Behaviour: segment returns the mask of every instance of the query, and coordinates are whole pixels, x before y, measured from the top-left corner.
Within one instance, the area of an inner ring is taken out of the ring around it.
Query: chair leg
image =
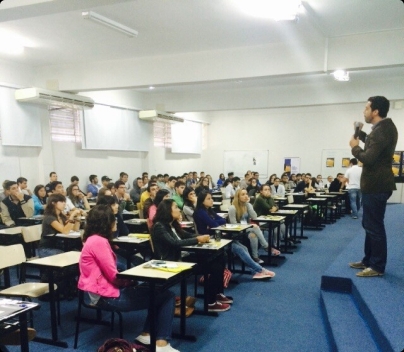
[[[78,339],[79,332],[79,328],[81,317],[81,308],[83,297],[83,295],[80,291],[79,293],[79,299],[77,315],[76,326],[75,336],[74,345],[74,349],[77,349]]]
[[[60,300],[59,289],[57,289],[56,292],[56,296],[57,310],[58,324],[59,326],[61,325],[61,321],[60,304]]]
[[[123,322],[122,313],[118,311],[117,313],[119,317],[119,322],[120,334],[120,338],[123,339]]]

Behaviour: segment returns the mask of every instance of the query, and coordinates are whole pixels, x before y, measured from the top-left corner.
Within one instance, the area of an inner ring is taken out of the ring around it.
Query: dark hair
[[[240,181],[240,178],[236,176],[237,177],[235,177],[231,180],[234,182]]]
[[[170,176],[168,180],[168,182],[170,182],[177,179],[176,178],[175,176]]]
[[[301,173],[298,173],[294,176],[302,176]]]
[[[142,175],[142,177],[146,175],[148,176],[148,172],[143,172]]]
[[[280,181],[280,178],[279,177],[275,177],[274,181],[278,181],[276,180]]]
[[[372,111],[378,110],[378,114],[381,118],[385,118],[387,115],[389,111],[390,103],[388,99],[383,96],[372,96],[374,97],[369,97],[368,100],[371,104],[370,105]]]
[[[182,181],[180,180],[176,182],[174,187],[177,188],[181,186],[185,186],[185,183]]]
[[[157,186],[157,183],[151,182],[149,182],[147,187],[147,191],[150,192],[151,188],[152,187]]]
[[[222,177],[225,178],[224,174],[222,172],[219,176],[219,179],[222,179]]]
[[[95,178],[98,178],[96,177],[98,176],[93,174],[89,176],[89,179],[91,183]]]
[[[194,204],[188,199],[188,197],[191,192],[195,192],[195,190],[191,187],[186,187],[183,192],[183,194],[182,196],[184,201],[184,205],[191,207],[193,209],[195,208]]]
[[[120,178],[125,177],[123,176],[128,176],[128,174],[124,172],[121,172],[120,174]]]
[[[97,199],[101,197],[105,196],[105,192],[110,189],[107,189],[109,188],[103,187],[99,189]]]
[[[351,160],[350,158],[350,163],[353,165],[357,165],[358,164],[358,160],[356,158],[352,158]]]
[[[107,205],[111,206],[118,203],[115,197],[109,195],[105,195],[101,197],[98,197],[96,205]]]
[[[115,188],[115,184],[113,182],[109,182],[106,186],[107,189],[112,190],[110,189]]]
[[[79,181],[79,178],[77,176],[73,176],[72,175],[71,180],[72,183],[76,181]]]
[[[230,185],[228,184],[232,182],[229,178],[225,180],[223,184],[223,187],[227,187],[227,185]]]
[[[174,200],[170,199],[166,199],[162,201],[161,202],[157,208],[156,214],[153,220],[153,225],[154,225],[158,222],[159,222],[165,225],[172,223],[171,225],[175,230],[177,234],[181,237],[183,231],[180,224],[176,221],[177,220],[173,221],[172,212],[172,204],[175,203]]]
[[[337,179],[338,177],[339,176],[344,174],[341,173],[337,173]]]
[[[55,205],[58,202],[64,202],[66,201],[66,197],[64,195],[60,194],[51,194],[48,199],[47,204],[47,205],[44,211],[44,215],[52,215],[56,217],[57,217],[57,215]],[[60,216],[64,222],[66,219],[66,217],[61,211]]]
[[[98,235],[112,241],[113,238],[112,227],[116,220],[115,216],[110,206],[105,204],[100,204],[92,208],[88,213],[83,238],[84,243],[90,236],[94,235]]]
[[[270,190],[271,190],[270,186],[266,183],[264,185],[263,183],[259,189],[261,193],[262,190],[263,192],[264,187],[268,187],[269,189]]]
[[[50,171],[49,177],[50,177],[54,174],[56,174],[56,172],[52,171],[51,173]]]
[[[19,177],[17,180],[18,185],[19,184],[25,182],[27,182],[27,179],[23,177]]]
[[[79,187],[76,185],[72,185],[67,188],[67,196],[77,208],[77,203],[79,203],[80,199],[73,194],[73,187]],[[78,190],[80,191],[79,188]]]
[[[213,219],[215,218],[216,214],[213,209],[214,208],[206,208],[204,204],[203,203],[208,195],[211,193],[204,191],[200,193],[197,198],[197,202],[196,209],[201,209],[207,212],[208,216],[209,216]]]
[[[34,194],[39,198],[37,199],[41,199],[41,198],[38,193],[40,189],[45,188],[45,186],[41,184],[37,185],[34,189]],[[46,194],[45,197],[46,199]]]
[[[114,183],[114,187],[117,189],[120,187],[118,186],[124,185],[126,184],[122,181],[120,180],[119,180]]]
[[[162,189],[157,192],[154,201],[153,199],[153,204],[157,206],[161,203],[166,195],[170,193],[167,189]]]
[[[169,173],[168,175],[167,173],[162,176],[164,177],[169,177]]]
[[[157,178],[163,177],[163,174],[159,174],[158,173]]]
[[[62,182],[58,181],[54,181],[50,183],[50,190],[53,191],[54,191],[59,184],[62,184]]]
[[[15,184],[17,184],[17,182],[15,181],[9,181],[5,183],[5,189],[8,190]]]
[[[305,174],[306,178],[307,176],[311,177],[312,176],[311,173],[307,173]]]
[[[150,177],[150,181],[153,182],[157,182],[157,176],[155,175],[151,175]]]

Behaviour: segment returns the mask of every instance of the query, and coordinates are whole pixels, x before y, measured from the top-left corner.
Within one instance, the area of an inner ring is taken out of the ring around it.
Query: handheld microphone
[[[354,123],[355,129],[354,137],[355,139],[359,137],[359,134],[361,130],[361,124],[360,122],[356,122]]]

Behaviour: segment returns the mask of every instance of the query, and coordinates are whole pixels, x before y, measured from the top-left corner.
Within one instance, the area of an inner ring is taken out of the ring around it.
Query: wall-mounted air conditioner
[[[83,96],[55,91],[47,90],[39,88],[26,88],[22,89],[15,90],[15,98],[18,102],[29,103],[51,106],[59,107],[72,108],[77,108],[90,109],[94,107],[94,101],[90,98]]]
[[[165,112],[154,110],[148,110],[146,111],[139,111],[139,118],[143,120],[154,122],[177,123],[183,123],[185,119],[170,114]]]

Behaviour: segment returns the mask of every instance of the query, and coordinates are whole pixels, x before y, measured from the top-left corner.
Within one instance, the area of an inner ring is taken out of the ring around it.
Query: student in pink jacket
[[[112,234],[116,229],[116,219],[109,205],[97,205],[88,213],[87,222],[83,238],[84,244],[79,263],[80,275],[78,285],[79,289],[87,292],[93,304],[103,307],[113,307],[123,311],[130,311],[147,309],[149,301],[149,291],[144,289],[138,289],[132,281],[117,279],[116,257],[111,247]],[[175,302],[175,295],[167,290],[156,296],[157,335],[156,352],[178,352],[168,342],[171,336]],[[149,317],[147,317],[144,326],[143,331],[136,339],[144,344],[150,344],[149,325]]]

